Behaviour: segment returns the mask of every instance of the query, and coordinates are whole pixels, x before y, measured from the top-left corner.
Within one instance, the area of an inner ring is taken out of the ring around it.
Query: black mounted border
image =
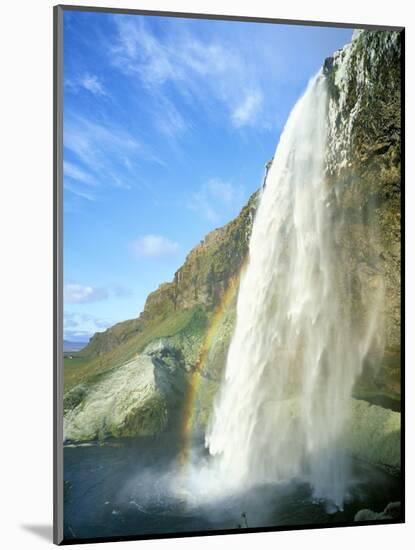
[[[53,543],[61,545],[176,538],[221,535],[331,528],[336,527],[372,526],[405,523],[405,276],[405,73],[405,27],[397,26],[315,21],[244,16],[192,13],[71,5],[56,5],[53,9],[53,179],[53,249],[54,253],[53,272],[53,316],[54,320],[53,379],[54,394],[53,399],[53,421],[54,425],[53,446]],[[401,36],[401,213],[401,402],[401,518],[394,520],[382,520],[358,522],[343,522],[324,524],[277,526],[261,528],[231,529],[149,534],[145,535],[67,539],[63,537],[63,369],[63,16],[65,11],[95,12],[182,18],[282,24],[300,26],[311,26],[390,31],[400,32]]]

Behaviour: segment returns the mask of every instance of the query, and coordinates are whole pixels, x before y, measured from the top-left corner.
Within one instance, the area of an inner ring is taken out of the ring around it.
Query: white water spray
[[[320,73],[310,82],[306,91],[291,113],[278,145],[260,201],[251,236],[248,267],[242,279],[238,296],[236,325],[228,354],[225,376],[205,441],[219,468],[220,482],[232,487],[244,487],[255,484],[284,481],[300,477],[310,482],[315,496],[341,509],[347,488],[348,464],[342,443],[342,435],[353,384],[361,369],[370,336],[354,329],[348,300],[344,299],[348,265],[343,266],[336,237],[341,224],[335,192],[328,184],[325,172],[328,100],[325,77]]]

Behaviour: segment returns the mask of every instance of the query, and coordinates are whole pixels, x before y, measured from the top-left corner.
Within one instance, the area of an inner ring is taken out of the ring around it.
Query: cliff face
[[[399,409],[400,393],[400,270],[401,138],[401,113],[400,34],[396,32],[358,31],[352,42],[326,61],[324,68],[329,84],[329,104],[328,169],[329,183],[334,189],[343,223],[338,238],[338,245],[342,250],[350,269],[346,299],[351,299],[356,326],[363,331],[365,324],[372,322],[377,324],[378,339],[368,344],[370,348],[362,374],[355,387],[355,395]],[[371,319],[369,313],[377,309],[377,319]],[[379,308],[373,308],[375,301],[379,302]]]
[[[220,301],[231,277],[238,272],[247,255],[250,234],[259,192],[255,192],[251,197],[239,216],[223,227],[215,230],[208,234],[202,242],[189,253],[184,264],[175,274],[172,282],[162,284],[157,290],[148,295],[143,313],[136,319],[120,323],[110,328],[104,332],[95,334],[81,354],[89,357],[93,357],[110,351],[139,333],[144,332],[155,319],[160,321],[175,314],[179,311],[189,310],[196,306],[202,306],[208,315],[212,312]]]
[[[345,304],[351,308],[355,329],[364,331],[368,323],[376,323],[376,337],[367,344],[367,359],[353,394],[365,405],[353,404],[353,411],[361,411],[364,416],[351,424],[348,436],[351,452],[375,462],[377,457],[366,456],[365,438],[369,432],[381,449],[385,424],[390,427],[387,438],[396,445],[390,452],[392,467],[398,467],[399,413],[381,413],[385,408],[399,410],[400,404],[400,198],[401,182],[400,149],[400,33],[365,31],[356,34],[352,42],[324,63],[329,91],[329,146],[327,154],[327,185],[331,185],[341,223],[335,237],[339,252],[346,259],[340,263],[349,266],[343,289]],[[225,226],[212,232],[189,253],[184,264],[176,273],[172,282],[164,284],[148,296],[143,313],[137,319],[124,322],[94,336],[82,354],[81,366],[65,368],[65,438],[81,440],[112,436],[128,436],[156,433],[179,422],[185,396],[195,369],[200,373],[199,390],[194,404],[196,426],[205,427],[211,413],[213,399],[219,386],[235,321],[236,296],[223,306],[222,300],[231,281],[239,272],[247,256],[252,224],[259,195],[258,191],[250,199],[237,218]],[[214,320],[216,329],[206,350],[206,337]],[[222,309],[217,320],[218,305]],[[382,455],[380,462],[389,460]]]

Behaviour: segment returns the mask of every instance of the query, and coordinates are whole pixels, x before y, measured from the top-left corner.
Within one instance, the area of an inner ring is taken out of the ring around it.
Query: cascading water
[[[354,326],[347,296],[347,269],[337,237],[342,220],[334,189],[327,183],[326,162],[328,126],[328,98],[326,78],[321,71],[309,84],[305,93],[293,109],[282,134],[261,197],[250,240],[249,261],[239,289],[236,324],[228,354],[225,375],[206,437],[206,444],[215,459],[221,483],[236,487],[301,478],[311,482],[315,498],[322,499],[336,508],[341,508],[347,490],[348,464],[341,440],[353,384],[361,370],[370,335]]]

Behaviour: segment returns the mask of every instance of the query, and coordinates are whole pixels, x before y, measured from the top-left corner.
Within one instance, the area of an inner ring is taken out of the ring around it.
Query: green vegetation
[[[70,387],[71,387],[83,378],[85,373],[85,365],[87,362],[86,358],[78,354],[73,353],[70,359],[68,356],[64,357],[64,387],[65,391]]]
[[[200,341],[207,322],[207,315],[199,305],[189,310],[178,311],[174,314],[164,319],[157,318],[150,320],[142,331],[134,335],[119,346],[107,352],[97,356],[86,355],[78,355],[71,359],[65,359],[64,380],[65,392],[81,382],[88,383],[96,382],[98,376],[122,365],[139,353],[152,341],[163,338],[174,338],[189,342],[196,339]]]

